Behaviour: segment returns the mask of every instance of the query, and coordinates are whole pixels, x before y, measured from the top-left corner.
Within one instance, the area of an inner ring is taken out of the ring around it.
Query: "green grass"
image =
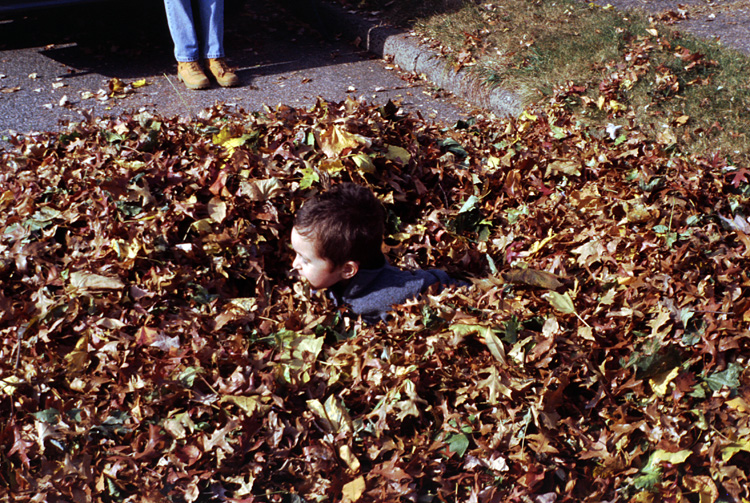
[[[489,85],[515,90],[529,106],[563,95],[565,104],[574,109],[583,124],[606,127],[609,123],[623,126],[625,131],[635,125],[678,154],[718,152],[736,163],[747,161],[750,150],[746,131],[750,130],[750,90],[747,79],[750,74],[750,58],[711,41],[701,40],[654,21],[642,13],[616,11],[573,0],[508,0],[497,2],[402,0],[397,2],[381,0],[363,0],[360,7],[376,10],[396,24],[409,27],[439,43],[442,50],[456,66],[476,73]],[[690,59],[679,58],[677,54],[689,55],[697,61],[692,67]]]

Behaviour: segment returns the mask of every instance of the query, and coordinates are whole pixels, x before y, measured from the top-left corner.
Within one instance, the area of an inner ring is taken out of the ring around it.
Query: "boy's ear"
[[[344,279],[350,279],[356,275],[358,271],[359,267],[359,262],[353,261],[346,261],[343,266],[342,275]]]

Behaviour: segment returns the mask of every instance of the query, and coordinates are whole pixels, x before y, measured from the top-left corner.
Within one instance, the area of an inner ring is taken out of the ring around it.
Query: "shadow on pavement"
[[[0,51],[37,48],[42,55],[66,66],[69,73],[62,78],[91,73],[123,79],[135,79],[175,72],[173,53],[162,0],[132,0],[126,3],[113,1],[36,10],[6,15],[1,25]],[[354,55],[334,54],[330,61],[319,58],[304,57],[294,43],[300,37],[308,38],[314,43],[325,44],[325,39],[314,27],[324,26],[312,3],[305,0],[294,3],[293,8],[303,7],[292,14],[275,1],[227,0],[225,18],[225,49],[229,62],[237,68],[243,81],[250,81],[253,76],[300,70],[330,64],[341,64],[355,59]]]

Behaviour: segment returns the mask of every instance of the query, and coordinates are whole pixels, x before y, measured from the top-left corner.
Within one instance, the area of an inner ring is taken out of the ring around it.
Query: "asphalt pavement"
[[[214,85],[210,90],[188,91],[175,77],[176,68],[162,3],[157,0],[133,0],[129,2],[106,1],[82,6],[39,10],[15,14],[0,21],[0,137],[42,131],[58,131],[71,121],[80,121],[84,114],[99,117],[149,110],[165,117],[191,116],[220,101],[250,112],[281,104],[297,107],[310,107],[319,98],[337,102],[353,96],[375,104],[385,104],[390,98],[406,110],[420,113],[424,118],[449,125],[472,114],[471,106],[373,54],[363,42],[350,36],[346,26],[340,26],[307,0],[282,6],[275,0],[234,0],[228,4],[225,19],[225,43],[228,62],[237,69],[241,82],[240,87],[224,89]]]
[[[379,105],[392,100],[408,111],[420,113],[424,118],[447,125],[485,110],[501,115],[521,113],[521,102],[511,88],[488,89],[467,71],[457,72],[433,49],[420,43],[418,38],[381,24],[376,16],[347,12],[336,3],[323,0],[227,0],[225,43],[228,62],[239,70],[240,87],[190,91],[177,81],[171,43],[161,0],[97,1],[81,6],[38,10],[0,18],[0,149],[9,134],[59,130],[86,115],[100,117],[148,110],[165,117],[192,116],[220,101],[249,112],[281,104],[305,108],[320,98],[337,103],[351,96]],[[603,5],[610,4],[619,9],[639,8],[659,19],[673,19],[677,28],[750,54],[750,7],[746,0],[596,0]]]

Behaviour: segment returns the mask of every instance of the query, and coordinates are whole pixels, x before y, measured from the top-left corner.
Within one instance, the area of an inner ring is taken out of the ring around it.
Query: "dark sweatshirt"
[[[415,297],[426,290],[432,285],[438,283],[442,286],[453,284],[457,285],[464,284],[451,278],[446,272],[437,269],[412,271],[399,269],[387,263],[378,269],[360,269],[356,275],[346,283],[335,285],[329,289],[329,295],[337,305],[349,305],[354,314],[361,315],[363,320],[369,323],[375,323],[380,320],[386,320],[388,313],[394,305],[400,304],[411,298]]]

